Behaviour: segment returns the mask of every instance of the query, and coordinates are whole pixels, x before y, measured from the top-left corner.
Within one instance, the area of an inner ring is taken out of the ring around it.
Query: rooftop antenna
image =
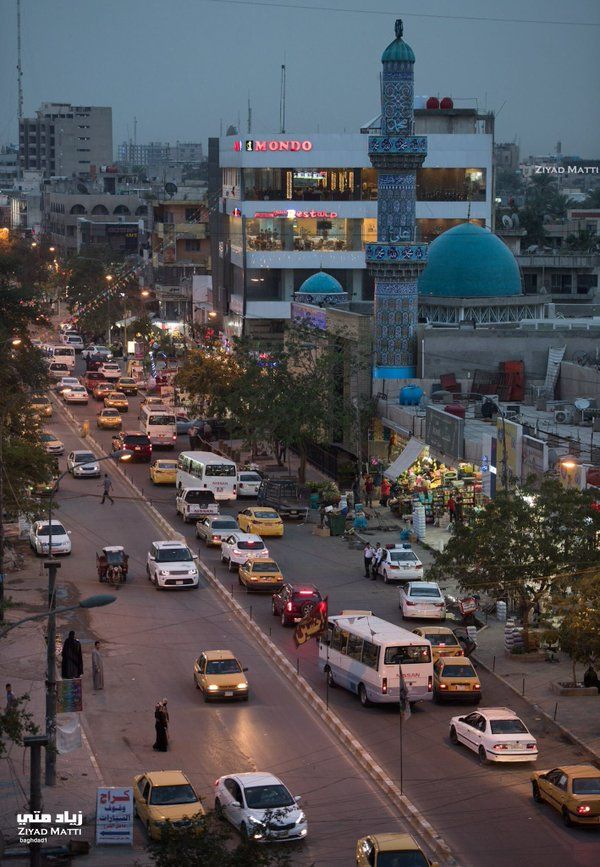
[[[18,119],[21,120],[23,116],[23,98],[22,75],[21,42],[21,0],[17,0],[17,73],[18,95]]]
[[[281,65],[281,78],[280,101],[280,133],[285,134],[286,118],[286,67],[285,63]]]
[[[224,136],[223,135],[223,120],[224,119],[220,118],[220,137]]]
[[[134,146],[137,145],[137,117],[134,116],[133,121],[133,142]]]
[[[247,131],[249,135],[251,134],[252,120],[252,112],[250,100],[250,95],[248,95],[248,104],[247,127]]]

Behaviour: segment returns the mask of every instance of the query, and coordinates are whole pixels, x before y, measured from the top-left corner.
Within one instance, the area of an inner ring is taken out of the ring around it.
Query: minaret
[[[408,44],[404,42],[402,20],[395,22],[396,39],[387,47],[382,56],[383,69],[381,91],[381,135],[369,136],[369,157],[378,177],[377,243],[366,245],[366,264],[375,279],[375,377],[381,379],[411,378],[416,374],[416,329],[418,314],[418,278],[427,261],[427,245],[415,242],[416,171],[423,163],[427,150],[426,136],[414,136],[414,53]]]

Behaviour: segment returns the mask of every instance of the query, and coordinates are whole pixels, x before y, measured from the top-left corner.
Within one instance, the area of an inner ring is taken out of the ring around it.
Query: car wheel
[[[216,797],[214,807],[215,816],[220,820],[224,820],[224,814],[223,810],[222,805],[219,798]]]
[[[194,684],[197,690],[198,689],[199,691],[200,687],[197,680],[195,676],[194,677]]]
[[[359,687],[358,693],[360,702],[363,707],[368,707],[371,703],[367,695],[366,687],[361,683]]]
[[[572,827],[573,823],[570,815],[566,807],[562,807],[562,814],[563,824],[568,828]]]
[[[148,580],[152,580],[151,577],[150,571],[148,565],[146,565],[146,571]]]
[[[457,746],[459,742],[456,730],[454,726],[451,726],[449,736],[451,743]]]
[[[312,603],[305,603],[301,608],[301,613],[303,617],[309,616],[308,615],[313,610],[313,606],[314,607]]]
[[[284,611],[282,611],[281,616],[281,625],[285,627],[288,625],[288,622]]]
[[[211,547],[209,541],[207,537],[205,540],[205,546],[208,550]]]
[[[387,570],[383,572],[383,581],[386,585],[388,582],[388,575]]]
[[[487,759],[486,752],[483,746],[480,746],[478,750],[478,757],[480,764],[484,765],[487,764]]]
[[[222,554],[221,555],[221,563],[225,564],[227,562],[227,558]]]
[[[245,822],[242,822],[240,826],[240,833],[242,840],[245,844],[249,842],[249,837],[247,827]]]
[[[272,614],[275,616],[277,616],[277,612],[275,602],[272,598],[271,606]]]
[[[230,573],[235,571],[236,568],[236,564],[232,562],[231,558],[229,558],[228,563],[228,570]]]
[[[331,669],[327,669],[327,683],[328,687],[332,689],[336,687],[336,684]]]
[[[532,783],[532,794],[533,800],[537,803],[542,803],[543,801],[539,787],[538,783],[534,780]]]

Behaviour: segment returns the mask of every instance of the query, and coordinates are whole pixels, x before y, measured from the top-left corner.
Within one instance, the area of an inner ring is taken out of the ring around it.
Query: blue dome
[[[337,279],[325,272],[321,271],[312,275],[304,281],[299,288],[298,292],[301,293],[329,295],[335,293],[340,293],[344,292],[342,286]]]
[[[444,297],[479,297],[512,296],[522,294],[521,279],[518,265],[511,251],[499,238],[483,227],[470,223],[463,223],[445,231],[429,245],[427,265],[420,277],[418,287],[420,295]]]

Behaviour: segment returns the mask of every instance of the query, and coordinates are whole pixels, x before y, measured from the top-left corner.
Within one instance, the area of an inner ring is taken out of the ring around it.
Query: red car
[[[279,591],[272,596],[272,613],[276,616],[280,616],[282,625],[286,626],[301,621],[317,605],[324,600],[316,586],[310,584],[300,585],[294,585],[286,583]]]
[[[81,379],[81,384],[85,386],[88,392],[92,392],[94,386],[101,382],[106,382],[105,377],[100,372],[96,371],[89,370],[85,374]]]
[[[118,445],[115,439],[115,445],[117,449],[123,449],[132,452],[132,461],[150,462],[152,457],[152,446],[148,436],[137,431],[125,431],[120,434],[118,438]]]

